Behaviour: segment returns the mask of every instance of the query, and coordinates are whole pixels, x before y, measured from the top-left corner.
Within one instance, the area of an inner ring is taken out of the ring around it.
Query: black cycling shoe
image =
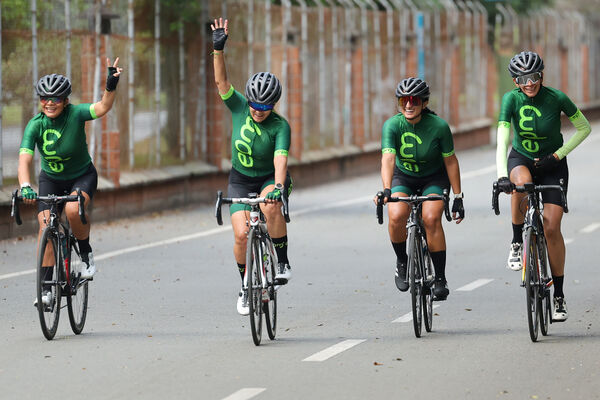
[[[402,263],[397,261],[397,264],[395,276],[395,283],[398,289],[403,292],[407,291],[409,286],[408,284],[407,277],[407,267],[405,263]]]
[[[449,294],[449,290],[447,286],[447,283],[445,279],[436,279],[435,282],[433,292],[434,297],[433,301],[442,301],[446,300]]]

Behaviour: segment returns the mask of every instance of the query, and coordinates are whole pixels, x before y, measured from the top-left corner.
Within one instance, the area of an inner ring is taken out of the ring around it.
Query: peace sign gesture
[[[117,57],[112,65],[110,64],[110,60],[107,56],[106,61],[106,65],[108,70],[108,74],[106,82],[106,89],[109,93],[115,90],[117,86],[121,72],[122,72],[124,68],[118,67],[119,57]]]

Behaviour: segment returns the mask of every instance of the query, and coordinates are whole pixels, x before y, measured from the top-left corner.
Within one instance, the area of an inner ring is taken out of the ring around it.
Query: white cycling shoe
[[[249,311],[248,298],[247,289],[241,289],[239,293],[239,294],[237,302],[237,310],[240,315],[249,315]]]
[[[564,297],[553,297],[553,309],[552,322],[565,322],[568,318],[568,313],[566,303]]]
[[[514,271],[518,271],[522,269],[522,253],[523,243],[513,243],[511,244],[507,264],[507,268]]]
[[[96,268],[92,252],[81,255],[82,266],[81,273],[81,279],[92,279],[96,272]]]

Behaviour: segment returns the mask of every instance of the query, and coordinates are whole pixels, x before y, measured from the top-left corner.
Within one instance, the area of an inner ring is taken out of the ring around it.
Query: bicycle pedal
[[[288,282],[288,280],[284,278],[277,278],[274,280],[274,284],[277,285],[281,286],[282,285],[286,285]]]

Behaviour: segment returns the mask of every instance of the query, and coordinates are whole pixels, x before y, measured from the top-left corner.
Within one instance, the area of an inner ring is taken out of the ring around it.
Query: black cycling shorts
[[[98,179],[97,170],[91,162],[89,166],[83,174],[75,178],[67,180],[61,180],[49,177],[42,169],[39,176],[39,195],[44,196],[52,194],[58,196],[67,195],[73,192],[76,188],[80,188],[84,192],[88,194],[91,200],[94,195],[97,188]],[[45,210],[50,209],[50,205],[40,201],[38,204],[38,212]],[[59,212],[62,210],[64,203],[59,206]]]
[[[566,187],[568,187],[568,182],[569,172],[566,157],[561,160],[553,170],[540,173],[537,170],[534,165],[534,161],[512,149],[508,158],[508,169],[509,177],[513,168],[519,166],[523,166],[527,167],[533,178],[533,183],[540,185],[558,185],[560,180],[563,179]],[[562,206],[561,192],[554,190],[542,192],[542,203],[548,203]]]
[[[248,197],[248,194],[253,193],[260,195],[263,189],[269,185],[274,184],[274,173],[265,176],[253,177],[247,176],[232,168],[229,177],[227,197],[231,198],[242,197]],[[291,194],[293,183],[288,171],[284,185],[284,193]],[[242,210],[250,210],[250,206],[241,204],[232,204],[230,207],[230,214]]]
[[[435,194],[442,195],[444,189],[449,190],[450,184],[448,176],[444,166],[432,174],[427,176],[419,177],[411,176],[404,173],[395,165],[393,175],[391,192],[394,193],[400,192],[409,195],[417,194],[420,195],[424,195]]]

